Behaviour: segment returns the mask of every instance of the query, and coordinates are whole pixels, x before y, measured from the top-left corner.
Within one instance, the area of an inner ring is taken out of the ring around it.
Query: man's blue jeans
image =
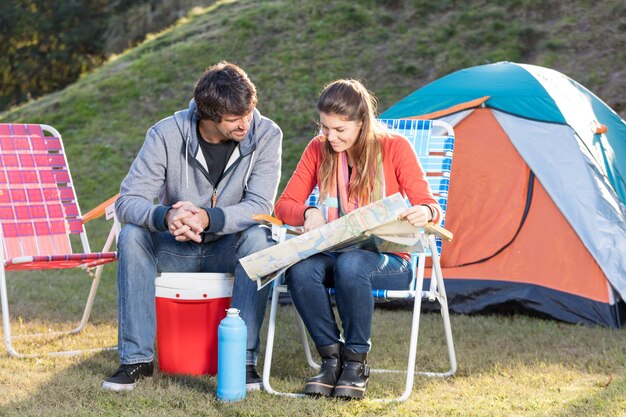
[[[154,357],[154,345],[156,334],[155,283],[157,273],[166,272],[215,272],[234,273],[234,285],[231,306],[240,310],[240,315],[247,326],[247,364],[256,364],[260,345],[259,332],[264,316],[269,293],[269,285],[257,292],[256,281],[251,281],[237,260],[240,258],[274,245],[269,229],[255,225],[238,234],[225,235],[211,243],[179,242],[168,232],[151,232],[145,228],[128,224],[123,227],[119,237],[118,248],[118,273],[117,277],[118,295],[118,351],[121,364],[130,364],[153,361]]]
[[[341,342],[340,333],[335,317],[327,287],[335,287],[335,301],[344,332],[345,346],[359,353],[367,353],[370,349],[371,324],[374,307],[372,289],[408,289],[411,278],[410,262],[396,255],[381,253],[359,249],[343,252],[326,252],[309,257],[290,267],[286,274],[286,281],[295,306],[302,318],[316,346],[321,347]]]

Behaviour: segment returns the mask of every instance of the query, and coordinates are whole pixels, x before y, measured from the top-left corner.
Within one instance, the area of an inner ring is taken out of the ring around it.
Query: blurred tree
[[[160,30],[174,22],[194,6],[210,4],[209,0],[4,0],[0,9],[0,105],[0,111],[9,107],[58,90],[74,82],[81,74],[98,66],[112,53],[117,53],[140,42],[147,33]]]
[[[0,10],[0,50],[2,58],[0,62],[0,109],[22,102],[31,97],[36,97],[60,89],[77,78],[84,71],[102,63],[102,33],[106,30],[109,0],[14,0],[4,4]]]

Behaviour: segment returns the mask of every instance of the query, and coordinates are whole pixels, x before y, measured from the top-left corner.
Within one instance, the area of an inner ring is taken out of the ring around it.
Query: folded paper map
[[[415,227],[405,221],[398,220],[398,215],[408,207],[402,195],[398,193],[355,210],[317,229],[297,235],[287,234],[287,239],[274,246],[242,258],[240,262],[250,278],[256,280],[259,290],[288,268],[299,261],[321,252],[352,249],[356,247],[361,247],[386,252],[418,252],[424,250],[423,235],[424,228]],[[433,231],[446,239],[449,232],[442,228]],[[432,229],[437,227],[431,224]]]

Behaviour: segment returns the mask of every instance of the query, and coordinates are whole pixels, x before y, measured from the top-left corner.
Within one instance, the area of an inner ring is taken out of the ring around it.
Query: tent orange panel
[[[446,228],[456,233],[452,243],[445,243],[442,252],[442,265],[459,265],[477,261],[495,252],[511,240],[517,229],[524,211],[527,182],[529,172],[526,164],[521,158],[494,117],[489,109],[478,109],[456,126],[455,160],[452,166],[450,192]]]
[[[455,127],[457,136],[448,210],[449,220],[446,227],[455,232],[455,241],[445,244],[442,254],[442,264],[445,276],[449,279],[505,280],[511,282],[533,284],[602,302],[609,302],[609,290],[603,273],[594,259],[539,182],[535,178],[532,200],[527,218],[519,234],[507,248],[497,255],[485,261],[460,267],[456,266],[481,260],[495,253],[512,239],[521,221],[525,205],[529,168],[519,155],[504,132],[488,109],[478,109]],[[464,210],[470,203],[472,207],[481,207],[476,211]],[[466,151],[468,155],[459,154]]]
[[[599,266],[554,204],[541,185],[536,182],[530,211],[523,228],[512,244],[499,254],[484,262],[456,268],[452,264],[444,265],[444,273],[447,278],[494,280],[498,280],[539,285],[556,290],[606,303],[609,302],[607,282]],[[490,237],[486,234],[485,239]]]

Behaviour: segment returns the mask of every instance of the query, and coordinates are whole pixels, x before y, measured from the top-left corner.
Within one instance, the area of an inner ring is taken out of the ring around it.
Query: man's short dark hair
[[[230,114],[241,116],[248,114],[252,111],[257,102],[256,87],[250,80],[244,70],[236,65],[222,61],[208,68],[195,85],[194,97],[197,107],[196,112],[200,120],[211,120],[217,123],[221,122],[223,115]]]

